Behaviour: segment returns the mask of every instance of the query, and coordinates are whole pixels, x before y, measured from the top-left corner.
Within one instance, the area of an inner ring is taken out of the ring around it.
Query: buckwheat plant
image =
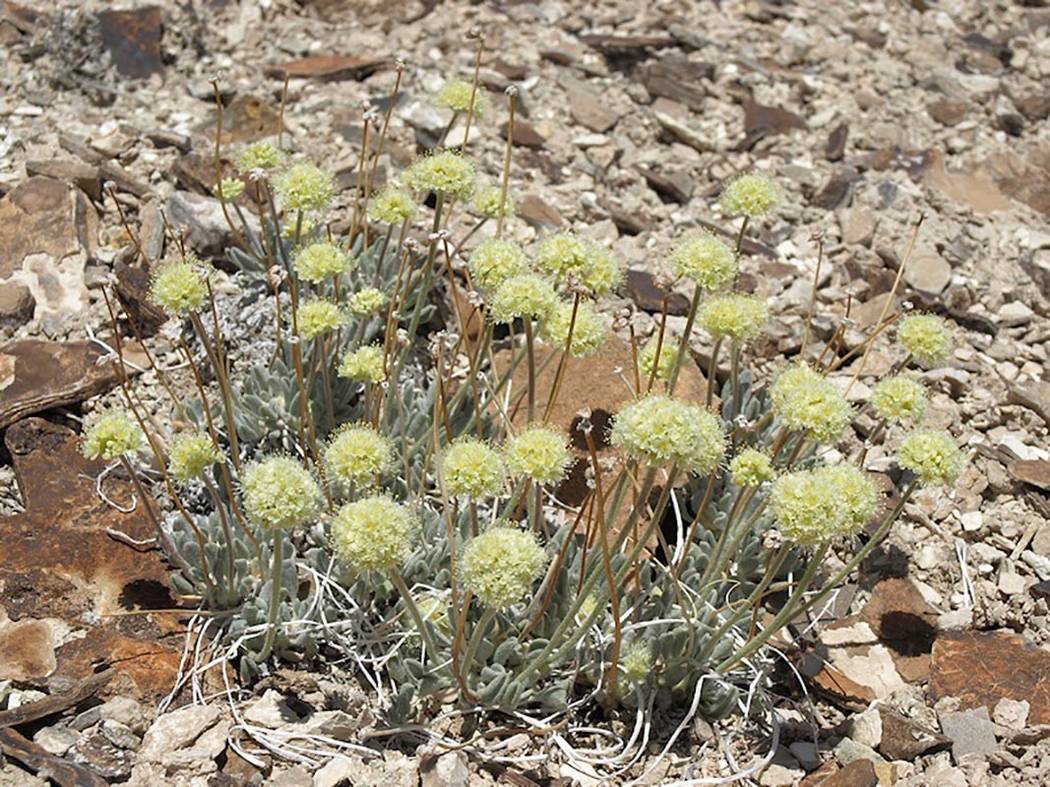
[[[630,334],[631,362],[611,381],[627,398],[607,420],[562,395],[569,381],[578,392],[593,383],[586,358],[605,351],[610,334],[624,326],[604,300],[622,285],[622,266],[612,249],[582,233],[546,233],[530,244],[509,207],[513,147],[498,162],[476,160],[466,132],[458,147],[433,149],[375,190],[390,118],[369,110],[352,190],[340,191],[330,173],[308,161],[292,161],[276,139],[231,152],[245,190],[225,180],[217,193],[237,242],[220,270],[187,255],[155,262],[151,298],[171,318],[162,336],[181,357],[189,392],[176,394],[171,372],[157,371],[171,396],[171,425],[160,425],[126,388],[129,416],[104,416],[85,435],[86,455],[122,464],[145,496],[138,449],[148,447],[166,515],[157,525],[182,600],[218,617],[209,634],[227,639],[244,682],[272,673],[281,661],[322,665],[322,653],[352,665],[376,691],[376,710],[384,723],[423,722],[443,700],[493,712],[580,715],[597,703],[634,707],[640,721],[671,702],[713,719],[745,708],[740,689],[766,684],[772,639],[828,597],[883,540],[918,486],[953,483],[964,460],[948,434],[921,429],[927,394],[904,367],[942,363],[951,355],[951,330],[933,315],[908,315],[897,326],[900,360],[864,403],[848,396],[892,314],[852,349],[833,337],[820,352],[766,361],[752,356],[770,319],[764,299],[737,290],[748,228],[777,219],[778,185],[768,176],[746,173],[726,184],[711,233],[687,233],[649,260],[663,280],[691,295],[683,328],[673,331],[665,303],[652,338]],[[496,101],[476,77],[444,86],[434,101],[479,137],[516,110],[516,95]],[[868,448],[882,439],[898,448],[896,465],[879,484],[865,465]],[[695,394],[702,348],[706,348],[706,393]],[[823,561],[832,551],[839,558],[834,572]]]

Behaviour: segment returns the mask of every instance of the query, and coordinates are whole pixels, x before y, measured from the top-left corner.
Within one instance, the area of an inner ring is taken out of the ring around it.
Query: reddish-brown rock
[[[818,775],[819,771],[811,774],[800,783],[800,787],[878,787],[879,779],[873,764],[869,760],[858,759],[836,770],[829,769],[830,773],[822,776]]]
[[[389,58],[368,57],[344,55],[316,55],[275,65],[267,69],[267,75],[283,78],[287,76],[291,78],[318,78],[337,79],[350,78],[361,79],[390,64]]]
[[[142,79],[163,71],[164,66],[160,48],[162,33],[161,9],[157,6],[148,6],[130,10],[114,10],[101,12],[98,17],[101,38],[119,74],[132,79]]]
[[[927,752],[946,749],[950,746],[950,740],[939,733],[927,728],[887,706],[881,704],[877,706],[881,721],[882,729],[881,740],[878,747],[880,752],[891,760],[905,760],[910,761]]]
[[[62,343],[31,339],[10,342],[0,347],[0,430],[23,417],[55,407],[73,404],[112,389],[119,383],[119,374],[111,363],[99,362],[105,352],[93,342],[76,342]]]
[[[10,427],[4,436],[26,512],[0,519],[0,584],[4,589],[3,605],[9,618],[18,623],[49,620],[62,621],[69,630],[84,630],[86,616],[96,617],[81,637],[72,637],[55,648],[52,663],[37,661],[36,667],[51,667],[47,672],[78,680],[94,673],[99,664],[112,663],[118,675],[109,688],[116,693],[127,692],[152,699],[169,692],[181,654],[182,636],[176,618],[166,613],[121,615],[131,609],[175,606],[167,586],[168,570],[156,551],[138,551],[106,535],[106,528],[118,530],[137,540],[150,539],[153,529],[141,499],[131,513],[120,512],[99,498],[94,483],[104,463],[85,459],[79,451],[79,439],[71,430],[37,418],[27,418]],[[113,474],[105,482],[106,495],[125,504],[134,496],[132,484]],[[10,649],[0,647],[0,662],[10,657]]]
[[[934,643],[930,689],[931,696],[935,701],[945,697],[957,697],[963,710],[982,706],[993,709],[1000,699],[1024,700],[1030,703],[1029,723],[1035,725],[1050,724],[1050,653],[1028,642],[1020,635],[1007,632],[982,633],[959,631],[942,633]]]

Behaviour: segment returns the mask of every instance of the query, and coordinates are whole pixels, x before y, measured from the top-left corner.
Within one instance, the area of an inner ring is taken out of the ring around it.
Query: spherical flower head
[[[531,533],[508,526],[494,526],[469,541],[463,552],[461,567],[465,584],[483,604],[498,609],[506,609],[523,598],[541,574],[547,562],[547,555]]]
[[[338,371],[340,377],[362,382],[379,383],[386,379],[383,348],[377,345],[368,345],[346,354],[341,361]]]
[[[405,171],[403,180],[408,187],[419,192],[433,192],[447,196],[463,199],[469,198],[473,192],[475,177],[475,170],[472,162],[460,154],[450,150],[442,150],[418,159]]]
[[[184,483],[202,476],[204,472],[222,459],[222,454],[213,442],[209,435],[201,433],[184,433],[175,437],[169,452],[168,473],[177,480]]]
[[[624,677],[630,684],[641,684],[647,681],[652,672],[652,654],[650,646],[645,641],[637,641],[627,648],[620,662],[624,671]]]
[[[701,325],[716,338],[727,338],[736,346],[750,341],[757,337],[768,317],[768,310],[765,302],[754,296],[732,293],[714,297],[703,304],[698,316]]]
[[[366,288],[353,293],[348,300],[348,308],[351,313],[356,316],[365,316],[377,314],[386,304],[386,294],[375,288]]]
[[[920,421],[925,413],[928,401],[926,391],[923,384],[903,376],[894,376],[881,381],[875,385],[870,400],[875,411],[883,418],[889,421],[899,421],[910,420],[916,422]]]
[[[299,163],[290,167],[281,174],[276,183],[276,190],[285,208],[292,211],[320,211],[325,209],[332,200],[335,190],[334,182],[330,174],[310,163]]]
[[[420,528],[419,519],[405,506],[385,495],[374,495],[343,505],[334,516],[332,523],[332,540],[333,550],[339,558],[349,562],[360,572],[397,570],[411,555],[413,541]]]
[[[278,168],[284,163],[285,154],[271,143],[263,141],[258,141],[249,145],[243,150],[239,160],[238,167],[241,172],[259,174]]]
[[[676,277],[689,279],[704,290],[711,291],[722,289],[731,283],[738,269],[738,260],[732,248],[720,239],[707,232],[690,234],[677,242],[672,248],[668,258],[672,271]]]
[[[392,224],[398,224],[412,219],[416,216],[418,209],[418,204],[409,192],[393,186],[387,186],[377,193],[370,201],[368,211],[369,216],[372,220]]]
[[[621,267],[612,253],[600,245],[568,233],[559,233],[550,236],[540,243],[535,253],[535,262],[538,270],[549,275],[560,284],[570,280],[585,288],[597,297],[609,293],[619,285],[622,279]]]
[[[112,460],[134,451],[141,445],[142,433],[138,426],[124,414],[115,412],[102,415],[88,430],[83,437],[82,452],[87,459],[97,459]]]
[[[441,471],[447,491],[450,495],[470,497],[475,499],[495,495],[502,489],[504,482],[504,462],[499,452],[485,442],[472,438],[460,438],[451,444],[445,451],[441,459]]]
[[[341,314],[339,308],[334,302],[322,299],[311,299],[300,304],[297,316],[299,331],[302,338],[309,340],[335,330],[341,323]]]
[[[744,448],[731,461],[729,467],[733,483],[741,487],[753,487],[773,479],[776,475],[770,455],[763,451],[752,448]]]
[[[923,365],[932,366],[945,360],[951,351],[953,343],[950,329],[944,320],[936,316],[928,314],[912,314],[903,318],[899,324],[897,336],[902,346],[917,360]]]
[[[516,244],[510,241],[492,238],[482,242],[472,251],[468,262],[468,266],[474,284],[485,291],[493,291],[506,280],[529,272],[529,263],[523,250]]]
[[[777,526],[784,536],[801,545],[811,546],[832,538],[857,532],[874,514],[878,503],[878,492],[871,480],[855,467],[843,465],[795,472],[782,476],[774,482],[770,499]]]
[[[855,466],[843,464],[818,468],[814,471],[819,483],[833,490],[839,504],[843,509],[843,534],[852,534],[864,527],[875,515],[878,507],[879,491],[868,475]]]
[[[914,473],[919,483],[924,486],[943,484],[950,485],[954,483],[961,472],[963,461],[961,453],[955,442],[947,432],[936,430],[919,430],[910,434],[903,442],[898,452],[898,464]]]
[[[707,474],[714,470],[723,459],[725,451],[725,438],[718,418],[703,408],[661,395],[651,394],[623,408],[616,416],[611,432],[611,442],[634,458],[652,465],[676,464],[681,470],[698,474]]]
[[[610,328],[608,318],[598,312],[591,302],[580,301],[576,308],[575,322],[573,322],[573,303],[559,301],[555,307],[544,317],[540,325],[540,335],[542,339],[563,352],[568,344],[569,356],[580,357],[590,355],[598,351],[604,344]],[[572,328],[571,344],[569,337],[570,324]]]
[[[295,256],[293,264],[295,272],[300,278],[313,284],[318,284],[333,277],[348,272],[352,267],[352,259],[338,247],[328,242],[321,242],[308,245],[300,249]]]
[[[557,296],[550,282],[543,277],[536,274],[523,274],[507,279],[497,287],[489,304],[489,312],[493,321],[499,323],[510,323],[519,318],[543,320],[557,305]]]
[[[501,186],[487,186],[476,190],[472,202],[472,208],[475,213],[494,219],[498,218],[500,214],[500,208],[503,198]],[[513,215],[515,206],[510,194],[508,192],[503,209],[503,215]]]
[[[611,251],[593,242],[586,242],[587,254],[584,266],[574,273],[575,282],[584,288],[594,297],[600,297],[611,293],[619,287],[623,279],[623,272],[619,261]]]
[[[507,468],[511,476],[517,478],[528,478],[540,484],[555,484],[563,479],[571,460],[565,435],[547,426],[533,426],[508,441],[505,451]]]
[[[487,93],[481,85],[475,86],[471,81],[463,80],[453,80],[445,83],[435,96],[436,105],[448,108],[457,113],[467,113],[473,105],[474,117],[480,119],[487,113],[489,106]]]
[[[836,441],[852,418],[852,409],[839,390],[825,378],[805,365],[798,364],[782,372],[772,386],[771,393],[773,411],[790,429],[805,431],[810,438],[821,443],[830,443]]]
[[[150,297],[170,314],[180,316],[199,311],[205,303],[208,297],[207,282],[202,263],[190,256],[182,260],[165,264],[153,276],[150,287]]]
[[[354,423],[341,426],[329,440],[324,452],[324,459],[333,476],[344,481],[354,483],[371,482],[392,468],[395,461],[393,442],[369,424],[361,423]]]
[[[656,366],[655,379],[667,382],[670,378],[677,359],[677,351],[666,340],[658,346],[657,339],[652,339],[642,350],[639,357],[639,363],[643,381],[647,381],[653,374],[654,363]],[[657,360],[657,352],[659,348],[659,357]]]
[[[723,191],[720,200],[724,212],[729,215],[744,215],[753,219],[763,217],[775,208],[780,196],[780,190],[776,183],[766,176],[756,173],[749,173],[738,177],[727,185]]]
[[[245,192],[245,185],[243,181],[238,178],[232,178],[228,177],[221,180],[218,185],[217,191],[223,200],[228,202],[237,200]]]
[[[277,455],[252,463],[245,468],[241,480],[244,508],[250,519],[257,524],[271,530],[295,528],[304,525],[316,517],[320,509],[321,499],[321,490],[311,474],[297,461],[289,456]]]

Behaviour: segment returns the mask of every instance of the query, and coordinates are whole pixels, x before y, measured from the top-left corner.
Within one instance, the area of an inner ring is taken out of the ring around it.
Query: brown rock
[[[1050,491],[1050,461],[1039,459],[1035,460],[1014,460],[1008,464],[1007,469],[1011,476],[1017,480],[1036,487],[1045,491]]]
[[[567,360],[559,396],[551,413],[550,423],[564,429],[571,434],[579,411],[587,406],[593,413],[602,412],[608,418],[634,399],[630,390],[624,385],[621,373],[630,381],[634,364],[631,344],[611,334],[602,349],[592,356],[576,358],[572,356]],[[688,361],[684,366],[674,395],[692,402],[702,399],[706,392],[706,383],[697,364]],[[537,350],[537,368],[544,367],[537,377],[538,390],[542,394],[537,400],[546,403],[562,353],[550,348],[543,347]],[[519,364],[514,377],[513,390],[524,390],[527,384],[525,364]],[[523,421],[526,415],[523,404],[510,412],[516,421]],[[497,366],[507,361],[509,356],[505,350],[496,355]],[[546,356],[554,352],[555,358],[544,366]]]
[[[21,619],[57,618],[73,629],[83,629],[86,612],[103,616],[91,625],[83,638],[74,637],[56,650],[54,675],[77,680],[93,674],[95,665],[112,661],[119,676],[109,687],[116,693],[126,691],[153,699],[168,693],[180,660],[182,638],[176,618],[162,613],[127,618],[111,614],[137,607],[152,593],[157,607],[173,606],[167,587],[167,568],[155,552],[139,552],[107,536],[105,528],[115,528],[136,539],[149,539],[154,531],[144,508],[148,501],[138,500],[134,511],[125,514],[99,500],[94,482],[104,463],[84,459],[79,450],[79,439],[70,429],[31,417],[8,428],[4,438],[25,505],[25,513],[0,519],[0,583],[5,589],[4,603],[8,613]],[[106,495],[121,502],[132,499],[134,492],[130,482],[111,475],[106,482]],[[48,577],[68,578],[61,583],[49,582]],[[36,592],[38,586],[48,589],[45,593]]]
[[[607,213],[610,219],[621,233],[625,235],[637,235],[652,229],[653,223],[649,216],[624,210],[614,204],[603,202],[602,207]]]
[[[932,118],[942,125],[947,126],[953,126],[964,120],[970,108],[968,103],[961,101],[954,101],[946,99],[941,99],[930,103],[927,107],[927,111]]]
[[[33,317],[36,301],[28,287],[20,283],[9,282],[0,286],[0,327],[17,327],[26,323]]]
[[[119,74],[132,79],[142,79],[162,72],[164,68],[160,47],[162,34],[161,8],[154,6],[146,6],[131,10],[101,12],[98,17],[101,38]]]
[[[267,76],[282,78],[324,78],[334,80],[349,78],[362,79],[391,64],[391,59],[365,56],[335,55],[318,55],[285,62],[266,68]]]
[[[566,74],[559,77],[559,82],[566,92],[566,98],[571,115],[577,123],[595,132],[603,133],[611,129],[617,123],[619,116],[600,95],[584,82]]]
[[[811,782],[808,777],[803,783],[808,787],[878,787],[879,779],[874,765],[870,760],[858,759],[845,765],[824,778]]]
[[[564,222],[559,211],[556,210],[538,196],[534,194],[527,194],[517,203],[516,210],[517,216],[533,226],[539,228],[554,228],[562,226]]]
[[[33,161],[27,161],[25,165],[27,174],[31,176],[38,175],[61,181],[66,181],[74,184],[95,202],[100,202],[102,197],[102,182],[98,167],[75,159],[62,159],[55,158]]]
[[[1006,632],[980,633],[964,631],[943,632],[934,643],[930,694],[935,701],[945,697],[958,697],[962,710],[984,706],[991,709],[1003,698],[1028,701],[1030,705],[1029,722],[1035,725],[1050,724],[1050,653],[1029,643],[1020,635]]]
[[[805,670],[803,674],[807,674],[815,687],[822,693],[855,710],[861,710],[878,697],[871,687],[853,680],[840,670],[828,663],[821,661],[817,670]]]
[[[882,731],[881,740],[878,747],[880,752],[891,760],[903,760],[910,761],[927,752],[943,750],[950,746],[950,740],[939,733],[929,729],[885,705],[879,703],[877,707],[881,719]]]
[[[890,578],[879,582],[873,590],[871,598],[859,614],[862,620],[867,621],[879,638],[899,652],[911,655],[930,651],[936,634],[937,611],[928,604],[912,581],[906,578]]]
[[[149,296],[150,274],[148,270],[118,262],[115,267],[116,283],[115,291],[121,306],[128,318],[132,321],[139,336],[144,338],[155,334],[161,325],[167,321],[168,316]]]
[[[239,94],[222,111],[222,142],[232,144],[240,144],[276,136],[282,131],[282,127],[278,108],[267,101],[250,94]],[[197,126],[195,130],[214,144],[216,120],[213,112],[212,118]]]
[[[745,99],[743,103],[745,135],[750,139],[757,136],[756,141],[762,137],[783,134],[795,130],[805,130],[809,128],[805,120],[795,113],[778,107],[762,105],[750,99]]]
[[[663,199],[681,204],[685,204],[689,202],[693,194],[694,184],[693,180],[684,172],[676,171],[660,172],[638,164],[636,168],[646,181],[649,186]]]
[[[927,185],[937,189],[953,200],[968,205],[978,214],[987,214],[995,211],[1009,209],[1010,203],[1006,196],[992,179],[980,172],[968,172],[948,171],[945,166],[944,154],[938,150],[931,150],[929,154],[929,163],[922,179]]]
[[[1033,209],[1050,217],[1050,144],[1037,143],[1027,148],[1017,150],[1007,149],[988,157],[980,166],[978,170],[981,175],[989,177],[1003,193],[1026,204]]]
[[[841,160],[843,158],[849,131],[849,124],[846,122],[841,122],[829,135],[825,148],[825,156],[826,160],[834,162]]]
[[[89,342],[59,343],[33,339],[11,341],[0,348],[0,430],[29,415],[59,406],[74,404],[109,390],[119,384],[118,374],[111,364],[98,362],[103,353],[96,344]]]
[[[93,255],[97,242],[98,219],[94,208],[83,192],[71,185],[46,177],[34,176],[17,186],[0,200],[0,288],[16,280],[28,287],[36,300],[38,317],[54,324],[43,326],[50,333],[82,317],[88,298],[84,277],[84,268],[88,258]]]
[[[585,44],[605,54],[612,55],[621,55],[637,54],[639,50],[670,47],[676,45],[676,40],[670,36],[648,35],[622,35],[593,34],[580,36],[579,40]]]
[[[1016,101],[1015,104],[1018,110],[1027,120],[1035,122],[1045,120],[1050,116],[1050,93],[1045,93],[1041,94],[1031,94]]]
[[[54,650],[56,645],[50,625],[43,621],[30,619],[17,622],[5,622],[0,625],[0,680],[11,680],[24,682],[41,680],[51,674],[57,666]]]
[[[703,79],[713,79],[715,69],[713,64],[704,62],[695,62],[679,56],[664,58],[646,65],[642,74],[642,81],[649,93],[655,97],[664,97],[680,103],[697,112],[703,111],[706,96],[706,92],[700,84]]]
[[[832,174],[826,184],[814,196],[811,201],[812,206],[829,210],[833,210],[847,203],[852,192],[853,184],[859,181],[862,177],[853,169],[842,169]]]
[[[683,316],[688,313],[689,305],[689,300],[679,293],[669,291],[658,284],[655,276],[647,271],[641,269],[633,268],[627,271],[626,280],[626,286],[629,295],[639,309],[654,314],[662,313],[665,295],[667,299],[667,314],[675,316]]]
[[[513,142],[514,145],[532,148],[542,148],[546,142],[546,138],[541,134],[527,121],[519,117],[514,117]],[[509,122],[504,122],[500,128],[500,132],[503,139],[508,139],[509,130]]]
[[[174,175],[179,187],[185,190],[208,196],[216,196],[214,186],[221,179],[214,155],[210,152],[192,151],[175,159],[171,167],[171,174]],[[224,158],[222,162],[221,177],[236,176],[236,171],[231,162]]]
[[[1050,581],[1043,581],[1032,585],[1029,589],[1029,594],[1035,599],[1039,599],[1050,600]]]

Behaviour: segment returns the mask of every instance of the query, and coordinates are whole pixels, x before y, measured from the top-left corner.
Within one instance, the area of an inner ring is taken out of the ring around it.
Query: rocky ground
[[[394,112],[382,173],[390,177],[438,137],[449,119],[426,101],[447,77],[471,74],[475,28],[487,43],[480,79],[497,106],[470,144],[489,180],[497,179],[507,125],[501,92],[512,83],[522,91],[511,180],[519,212],[509,231],[523,243],[554,227],[567,227],[610,244],[633,270],[621,298],[607,303],[642,337],[652,334],[663,293],[654,275],[673,236],[698,225],[734,231],[715,200],[725,178],[752,167],[775,176],[786,192],[782,207],[745,248],[744,285],[767,298],[774,317],[754,361],[761,368],[798,351],[818,253],[824,247],[815,335],[828,339],[848,309],[847,347],[877,320],[917,226],[900,302],[947,316],[959,341],[950,364],[923,374],[934,395],[928,424],[951,430],[972,457],[958,490],[918,494],[880,554],[844,592],[796,663],[806,694],[785,674],[781,737],[771,765],[751,779],[761,785],[910,785],[1045,784],[1050,767],[1050,383],[1044,380],[1050,345],[1050,7],[1040,0],[852,2],[775,1],[385,4],[339,0],[194,0],[117,12],[102,0],[4,3],[0,5],[0,340],[0,546],[0,741],[5,757],[0,784],[37,784],[46,772],[59,784],[132,783],[318,785],[597,784],[596,776],[566,767],[557,748],[510,737],[500,760],[413,739],[368,738],[367,698],[343,691],[332,677],[282,671],[232,712],[216,685],[186,692],[156,715],[180,665],[186,619],[158,611],[172,606],[160,561],[106,535],[106,527],[140,538],[149,528],[140,509],[124,513],[99,502],[92,464],[78,457],[74,434],[81,416],[109,398],[117,380],[104,360],[111,341],[104,293],[111,283],[145,326],[161,322],[143,296],[145,274],[134,261],[137,243],[151,260],[174,251],[164,220],[201,256],[217,258],[231,239],[209,186],[215,181],[213,79],[224,103],[224,138],[232,146],[281,132],[288,146],[336,172],[344,190],[354,185],[363,107],[390,94],[394,57],[405,60],[403,97]],[[752,739],[720,747],[720,732],[701,724],[643,782],[725,777],[767,753],[770,740]],[[369,744],[334,759],[309,752],[298,765],[248,742],[246,728]],[[180,381],[179,357],[157,337],[130,349],[143,402],[167,418],[152,358]],[[112,478],[99,487],[119,506],[134,496],[126,482]],[[869,360],[867,382],[890,366],[887,337]],[[670,330],[682,330],[684,306],[673,298]],[[874,447],[868,468],[885,467],[888,448]],[[279,109],[284,73],[290,76],[283,124]],[[693,350],[702,363],[712,350],[698,337]],[[336,210],[334,227],[346,227],[348,212]],[[649,759],[622,779],[642,777]]]

